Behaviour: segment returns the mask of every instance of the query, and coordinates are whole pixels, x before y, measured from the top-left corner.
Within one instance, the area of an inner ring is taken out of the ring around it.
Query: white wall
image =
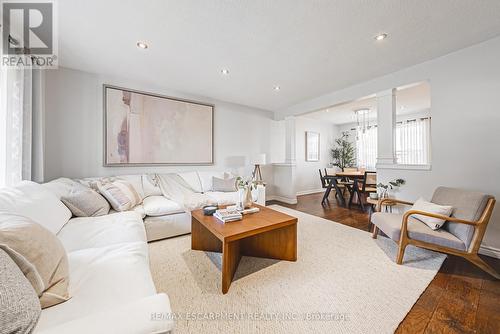
[[[296,115],[315,110],[327,105],[333,105],[406,84],[428,80],[431,86],[432,144],[432,167],[431,171],[405,170],[379,170],[379,176],[382,181],[399,177],[406,179],[407,183],[397,196],[413,200],[421,195],[430,198],[434,189],[441,185],[477,190],[490,193],[500,200],[500,142],[498,129],[500,122],[500,36],[488,41],[409,68],[301,103],[281,111],[274,116],[278,119],[289,115]],[[483,252],[500,251],[500,203],[495,209],[483,243]]]
[[[253,155],[261,152],[269,154],[269,139],[272,116],[269,112],[201,97],[189,96],[146,84],[118,78],[111,78],[69,69],[62,68],[58,70],[46,71],[45,92],[45,160],[44,177],[46,181],[63,176],[77,178],[93,176],[112,175],[149,172],[163,172],[183,170],[204,170],[208,169],[229,170],[250,175],[252,168],[250,161]],[[104,83],[171,96],[179,97],[211,103],[215,104],[215,133],[214,144],[215,162],[214,166],[126,167],[103,167],[103,110],[102,87]],[[268,171],[267,176],[272,177],[272,173]],[[266,180],[266,171],[262,175]]]
[[[331,123],[305,117],[297,117],[295,121],[296,129],[296,134],[295,136],[296,142],[295,146],[296,150],[296,172],[295,176],[296,180],[295,185],[297,195],[315,192],[323,190],[320,182],[318,169],[323,169],[329,165],[332,161],[330,151],[333,146],[334,140],[339,134],[337,127]],[[318,132],[320,135],[320,160],[317,162],[306,161],[305,145],[306,147],[305,135],[306,131]]]

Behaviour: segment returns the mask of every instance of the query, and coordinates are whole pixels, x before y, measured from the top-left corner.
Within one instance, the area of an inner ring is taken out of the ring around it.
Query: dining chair
[[[322,170],[320,169],[319,168],[319,172],[321,184],[323,189],[326,189],[328,186],[328,180],[324,177],[327,175],[326,170],[325,168],[325,175],[322,174]]]
[[[374,225],[372,237],[376,239],[379,230],[383,231],[388,237],[397,242],[399,246],[396,263],[402,265],[406,246],[411,245],[464,258],[499,280],[500,275],[477,255],[495,204],[495,200],[493,196],[478,192],[446,187],[437,187],[430,202],[442,205],[449,205],[453,207],[452,217],[416,210],[409,210],[404,213],[394,213],[380,212],[384,202],[390,201],[400,205],[412,205],[413,203],[392,198],[379,200],[376,211],[371,217],[371,221]],[[414,215],[421,215],[446,220],[445,224],[437,230],[432,229],[422,222],[414,217]]]
[[[356,167],[345,167],[341,170],[343,170],[343,172],[357,172],[358,170],[358,168]]]
[[[377,192],[377,173],[372,171],[365,171],[364,176],[365,177],[361,180],[362,182],[361,191],[363,194],[367,194],[375,192]]]
[[[322,188],[326,189],[321,203],[324,204],[328,199],[330,193],[333,187],[335,190],[335,195],[340,201],[342,206],[346,206],[344,195],[346,188],[350,193],[350,185],[344,184],[339,184],[341,177],[328,175],[325,170],[325,175],[323,175],[321,169],[319,169],[320,178],[322,186]]]

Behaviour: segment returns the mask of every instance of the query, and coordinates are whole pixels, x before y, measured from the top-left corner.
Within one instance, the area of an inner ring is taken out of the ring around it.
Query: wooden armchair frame
[[[497,279],[500,279],[500,274],[478,256],[478,252],[494,207],[496,201],[494,198],[490,198],[481,216],[478,221],[470,221],[417,210],[408,210],[403,216],[402,221],[401,234],[399,240],[399,248],[396,261],[397,264],[402,264],[406,246],[410,244],[419,247],[435,251],[454,255],[462,257],[474,264]],[[448,247],[438,245],[431,243],[413,239],[408,236],[408,229],[409,217],[417,214],[442,219],[451,222],[469,225],[474,227],[474,233],[471,242],[466,251],[463,251]],[[397,204],[410,205],[414,203],[400,200],[386,198],[379,200],[375,211],[379,212],[384,202],[392,202]],[[375,225],[373,231],[372,237],[376,239],[378,234],[379,228]]]

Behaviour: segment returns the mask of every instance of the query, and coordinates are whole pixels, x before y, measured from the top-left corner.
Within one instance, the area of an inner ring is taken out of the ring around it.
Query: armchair
[[[477,255],[495,204],[495,198],[489,195],[454,188],[440,187],[435,191],[431,201],[436,204],[453,206],[453,214],[449,217],[417,210],[411,210],[398,214],[379,212],[384,202],[388,201],[404,205],[410,205],[414,203],[393,199],[381,199],[377,205],[376,212],[371,216],[371,221],[374,225],[372,237],[377,238],[379,230],[383,231],[386,235],[399,244],[399,248],[396,261],[397,264],[402,264],[406,245],[411,245],[444,253],[461,256],[499,280],[500,275]],[[422,222],[412,216],[417,214],[442,219],[446,222],[440,230],[433,230]]]

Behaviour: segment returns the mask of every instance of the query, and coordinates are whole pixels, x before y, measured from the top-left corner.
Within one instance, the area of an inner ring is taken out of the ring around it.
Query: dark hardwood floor
[[[500,282],[482,271],[462,258],[449,255],[436,276],[398,327],[396,333],[500,333]],[[292,205],[270,200],[267,204],[276,204],[317,216],[339,223],[364,230],[368,230],[368,214],[356,208],[349,210],[338,205],[332,194],[328,205],[322,206],[321,201],[323,194],[312,194],[298,197],[298,203]],[[481,257],[500,272],[500,260],[485,256]]]

